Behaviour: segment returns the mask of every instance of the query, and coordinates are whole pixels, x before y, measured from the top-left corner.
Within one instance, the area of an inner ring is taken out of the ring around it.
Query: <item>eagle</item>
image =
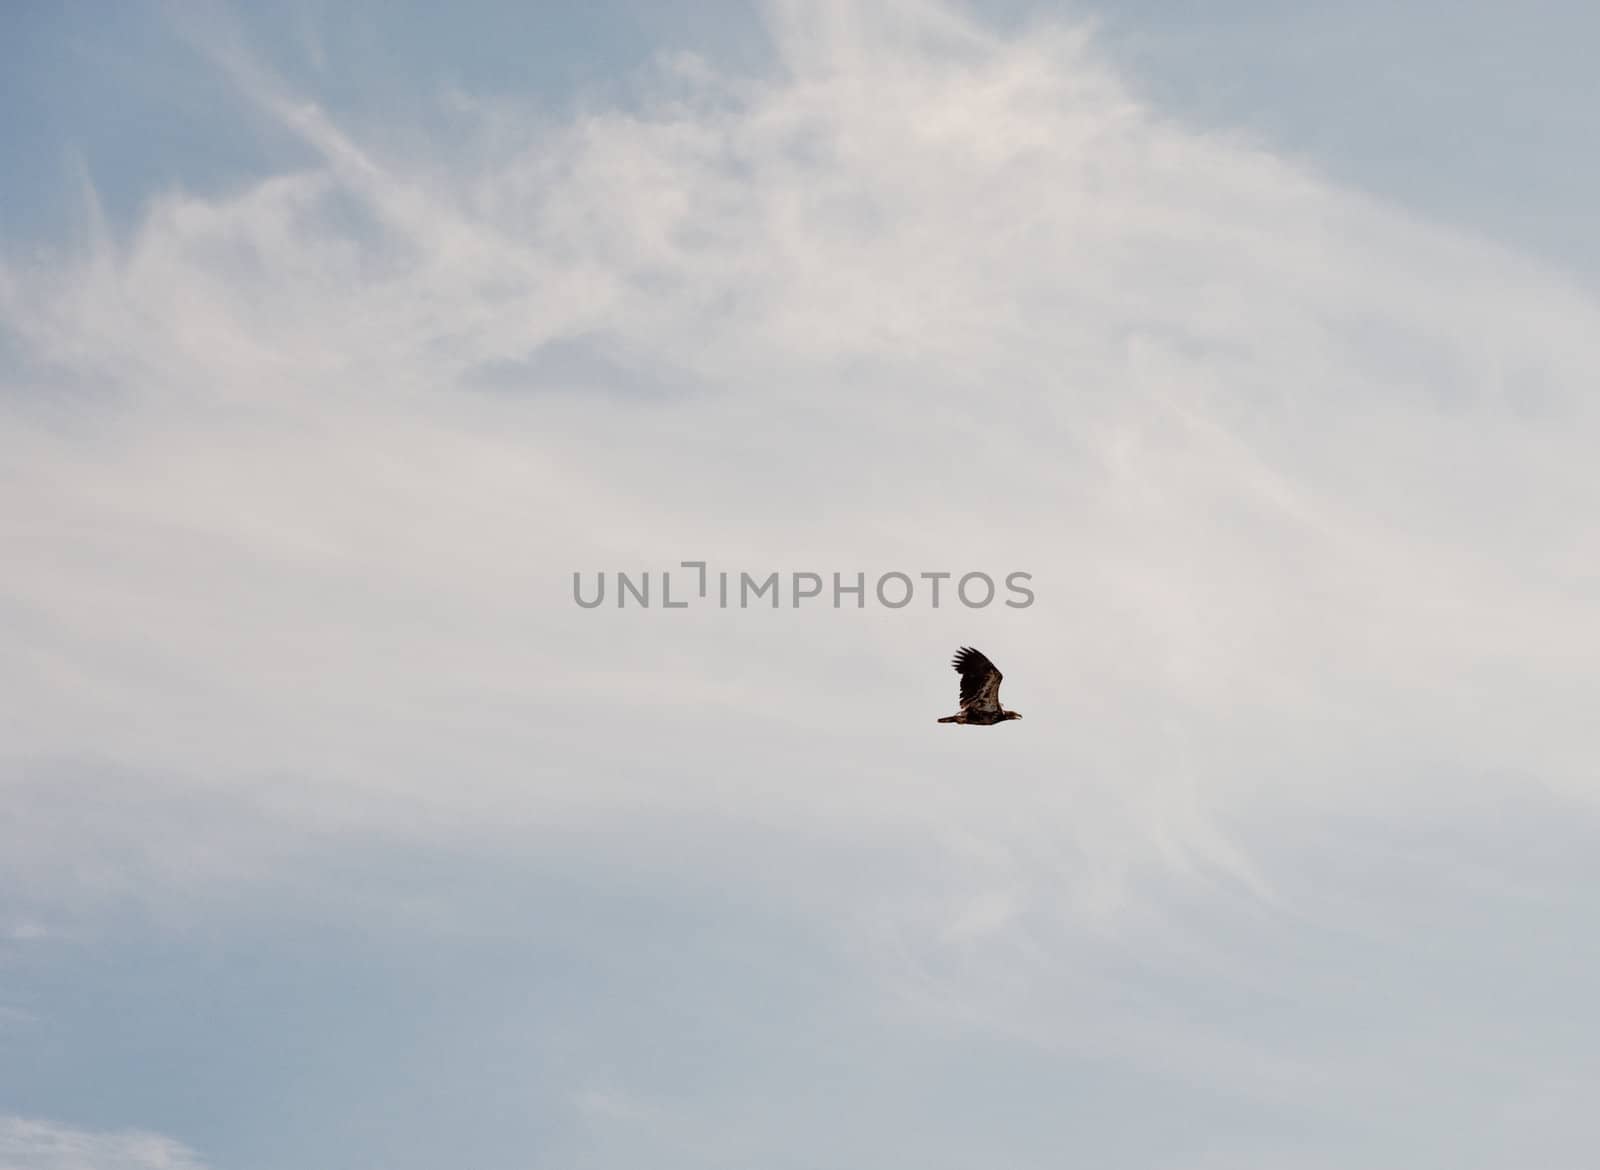
[[[960,709],[957,714],[937,719],[941,723],[988,725],[1023,717],[1019,713],[1001,708],[998,694],[1003,675],[983,653],[971,647],[961,647],[955,655],[952,664],[955,671],[960,674]]]

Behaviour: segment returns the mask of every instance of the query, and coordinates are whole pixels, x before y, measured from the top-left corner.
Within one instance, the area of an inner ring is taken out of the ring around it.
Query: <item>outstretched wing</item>
[[[960,675],[960,710],[967,711],[996,712],[1000,710],[998,692],[1003,676],[987,657],[974,648],[962,647],[955,656],[952,665]]]

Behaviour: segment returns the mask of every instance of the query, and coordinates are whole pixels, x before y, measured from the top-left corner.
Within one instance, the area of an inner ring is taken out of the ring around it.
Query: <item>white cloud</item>
[[[313,694],[379,720],[407,753],[417,746],[383,708],[402,696],[436,742],[421,678],[516,721],[539,676],[507,629],[578,655],[613,629],[564,603],[570,568],[661,565],[703,549],[733,565],[1026,564],[1047,590],[1026,627],[1063,641],[1062,676],[1127,681],[1162,703],[1283,722],[1389,710],[1459,729],[1475,666],[1509,657],[1534,672],[1581,639],[1589,539],[1575,517],[1595,489],[1578,456],[1592,428],[1579,380],[1594,362],[1593,304],[1531,267],[1328,190],[1246,146],[1177,132],[1137,105],[1073,34],[1000,43],[944,11],[898,4],[880,19],[837,5],[826,20],[784,16],[791,77],[757,84],[686,75],[635,113],[599,112],[458,172],[364,148],[307,102],[262,92],[265,108],[322,152],[327,166],[221,198],[164,197],[132,238],[60,267],[8,267],[8,317],[35,359],[111,398],[90,414],[14,415],[6,440],[17,478],[6,536],[27,554],[12,609],[47,673],[19,742],[41,752],[80,748],[77,717],[94,710],[112,753],[208,768],[243,736],[283,769],[329,763],[317,739],[268,732],[275,708],[304,731]],[[1469,731],[1505,763],[1554,746],[1550,707]],[[545,372],[540,358],[559,342],[595,355],[586,373]],[[847,634],[899,655],[899,623]],[[174,737],[160,716],[189,706],[198,734]],[[1552,779],[1579,762],[1550,759]]]
[[[4,1170],[203,1170],[203,1163],[186,1146],[160,1135],[136,1131],[99,1132],[81,1130],[42,1120],[0,1115],[0,1167]]]
[[[1596,426],[1588,390],[1600,363],[1593,299],[1536,265],[1338,190],[1244,142],[1182,130],[1142,104],[1071,28],[1003,39],[941,6],[776,7],[783,76],[750,80],[673,58],[626,109],[594,109],[563,124],[501,102],[454,103],[450,139],[351,128],[232,53],[223,58],[266,117],[300,135],[321,163],[229,193],[167,193],[126,239],[97,231],[84,254],[6,264],[0,303],[20,354],[4,398],[0,539],[13,553],[0,612],[0,727],[21,810],[0,835],[9,869],[79,893],[278,873],[286,851],[366,833],[542,848],[566,840],[658,873],[713,872],[803,905],[871,963],[891,1001],[1048,1045],[1077,1046],[1265,1097],[1324,1093],[1383,1071],[1371,1057],[1306,1053],[1121,990],[1140,965],[1209,987],[1249,988],[1271,940],[1240,925],[1264,919],[1331,931],[1383,928],[1390,907],[1321,904],[1292,843],[1323,850],[1326,818],[1452,825],[1459,801],[1548,792],[1550,821],[1592,802]],[[1028,569],[1040,598],[1028,611],[582,613],[568,597],[572,570],[665,569],[697,556],[733,570]],[[999,659],[1023,723],[983,733],[933,726],[954,700],[946,655],[974,642]],[[118,776],[65,813],[39,794],[111,765]],[[1348,848],[1380,870],[1385,843],[1356,831]],[[1538,847],[1485,866],[1513,884]],[[1236,953],[1190,919],[1241,932]],[[840,841],[861,864],[847,873],[827,860]]]

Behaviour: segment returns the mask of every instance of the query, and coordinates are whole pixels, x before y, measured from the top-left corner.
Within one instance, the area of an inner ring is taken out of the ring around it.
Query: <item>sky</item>
[[[1600,331],[1596,82],[1583,53],[1598,19],[1579,6],[1355,6],[1292,18],[1270,5],[879,3],[489,5],[160,4],[16,4],[0,56],[0,721],[0,1170],[1041,1168],[1080,1163],[1115,1170],[1577,1170],[1595,1146],[1600,797],[1594,771]],[[692,579],[683,561],[751,576],[1029,573],[1030,606],[795,604],[579,607],[573,574]],[[957,701],[949,655],[964,644],[989,653],[1022,720],[988,728],[938,726]]]

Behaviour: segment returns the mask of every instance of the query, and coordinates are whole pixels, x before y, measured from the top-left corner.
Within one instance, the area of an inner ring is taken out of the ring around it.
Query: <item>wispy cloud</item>
[[[203,1170],[203,1163],[186,1146],[159,1135],[135,1131],[103,1132],[85,1131],[42,1120],[0,1115],[0,1166],[7,1170]]]
[[[228,192],[162,194],[130,233],[97,226],[80,252],[7,260],[0,281],[8,342],[0,537],[12,554],[0,603],[0,724],[15,813],[0,830],[0,873],[50,907],[109,895],[192,904],[196,881],[283,891],[357,845],[468,846],[491,867],[524,850],[646,873],[690,901],[728,887],[797,914],[850,960],[849,995],[918,1019],[1318,1118],[1328,1140],[1361,1144],[1321,1102],[1425,1073],[1445,1050],[1425,953],[1385,949],[1372,1036],[1334,1035],[1359,1002],[1355,970],[1425,910],[1461,909],[1463,894],[1420,889],[1419,874],[1451,874],[1502,910],[1522,895],[1559,909],[1568,872],[1540,869],[1541,835],[1589,823],[1596,625],[1592,381],[1600,362],[1594,300],[1536,264],[1334,188],[1244,140],[1186,130],[1139,101],[1078,28],[1045,25],[1004,37],[951,7],[897,3],[772,8],[781,73],[752,78],[672,55],[623,102],[560,120],[502,98],[449,103],[430,127],[353,128],[229,42],[212,55],[271,125],[298,136],[317,162]],[[780,570],[1026,568],[1040,598],[1028,611],[578,611],[568,593],[572,570],[652,568],[703,557]],[[954,693],[945,657],[960,642],[990,651],[1025,722],[984,735],[933,726]],[[432,929],[509,929],[438,892],[401,908]],[[1507,1088],[1466,1060],[1468,1082],[1420,1101],[1439,1114]],[[1510,912],[1443,938],[1463,964],[1515,926]],[[1524,809],[1529,838],[1498,855],[1487,807]],[[329,896],[385,903],[383,881]],[[1451,845],[1431,855],[1411,835],[1432,825]],[[1576,1057],[1542,1031],[1549,1062]]]

